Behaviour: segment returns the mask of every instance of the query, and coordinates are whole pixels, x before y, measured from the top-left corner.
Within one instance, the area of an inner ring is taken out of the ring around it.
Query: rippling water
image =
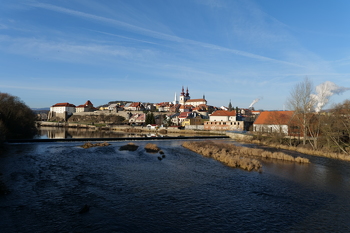
[[[0,195],[0,232],[350,232],[350,163],[318,157],[308,157],[312,164],[304,165],[285,162],[273,163],[264,160],[262,173],[229,168],[216,161],[201,156],[180,146],[183,141],[152,141],[164,151],[166,156],[162,161],[158,160],[159,154],[146,153],[143,147],[147,142],[134,142],[141,147],[133,152],[118,150],[126,142],[111,142],[112,146],[86,149],[78,147],[83,143],[40,143],[12,145],[0,158],[0,178],[7,186],[10,194]],[[85,204],[91,208],[85,213],[78,213]]]

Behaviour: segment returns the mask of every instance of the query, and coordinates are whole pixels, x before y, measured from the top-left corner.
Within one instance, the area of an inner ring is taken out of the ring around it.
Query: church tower
[[[173,103],[174,105],[177,104],[178,104],[176,92],[175,91],[175,95]]]
[[[186,90],[185,102],[188,100],[190,100],[190,96],[188,90],[188,86]]]
[[[180,94],[179,104],[184,105],[186,101],[185,99],[186,95],[185,97],[184,87],[182,87],[182,92]]]

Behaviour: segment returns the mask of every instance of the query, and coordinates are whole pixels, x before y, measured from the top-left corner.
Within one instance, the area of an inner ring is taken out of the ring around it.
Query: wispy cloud
[[[303,67],[303,65],[286,61],[280,60],[239,50],[227,48],[220,46],[208,43],[201,42],[189,39],[182,38],[174,35],[171,35],[147,29],[117,20],[95,15],[86,13],[57,6],[49,4],[39,3],[32,3],[31,5],[35,7],[41,8],[74,16],[87,19],[101,22],[113,25],[124,29],[130,31],[134,32],[154,38],[178,43],[182,43],[190,45],[197,46],[210,49],[229,53],[258,60],[278,63],[286,65],[299,67]]]
[[[43,57],[51,59],[60,60],[62,59],[67,61],[74,60],[74,56],[78,56],[75,58],[81,59],[87,56],[93,56],[100,55],[118,57],[129,59],[142,56],[142,52],[147,53],[149,52],[146,50],[137,50],[130,48],[120,46],[116,46],[100,45],[95,43],[87,44],[83,45],[74,43],[67,42],[49,41],[41,39],[31,38],[15,38],[10,36],[0,35],[0,43],[1,41],[0,49],[6,51],[17,54],[27,54],[31,56],[38,57]]]
[[[153,45],[158,44],[153,42],[142,40],[141,40],[129,37],[119,35],[111,33],[103,32],[104,31],[93,30],[89,30],[92,31],[107,35],[121,38],[129,40],[131,40],[144,43],[151,44],[155,44]]]

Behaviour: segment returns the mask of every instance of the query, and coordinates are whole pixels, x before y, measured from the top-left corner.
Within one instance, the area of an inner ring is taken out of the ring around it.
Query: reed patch
[[[254,170],[259,171],[262,167],[261,163],[256,159],[259,158],[272,159],[288,161],[300,163],[309,163],[309,160],[306,158],[297,157],[295,158],[282,152],[272,152],[261,149],[236,146],[232,144],[219,143],[215,143],[211,141],[202,141],[198,142],[184,142],[182,146],[201,155],[215,159],[231,167],[238,167],[250,171]]]

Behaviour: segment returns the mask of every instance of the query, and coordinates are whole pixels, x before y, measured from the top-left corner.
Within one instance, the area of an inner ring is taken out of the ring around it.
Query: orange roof
[[[189,112],[181,112],[179,116],[177,117],[180,118],[187,118],[189,114],[192,114]]]
[[[281,125],[288,125],[294,113],[294,111],[263,111],[265,112],[261,112],[258,117],[255,121],[254,124],[258,124]]]
[[[92,105],[90,106],[94,105],[89,101],[91,100],[87,100],[85,104],[84,103],[85,106]]]
[[[140,106],[140,102],[135,102],[129,105],[131,106],[128,107],[139,107]]]
[[[218,110],[216,111],[212,114],[210,115],[213,116],[236,116],[236,112],[235,110],[229,111],[222,110]]]
[[[63,103],[57,103],[51,107],[74,107],[76,106],[67,102]]]
[[[189,100],[185,101],[187,102],[206,102],[206,100],[204,99],[191,99]]]

